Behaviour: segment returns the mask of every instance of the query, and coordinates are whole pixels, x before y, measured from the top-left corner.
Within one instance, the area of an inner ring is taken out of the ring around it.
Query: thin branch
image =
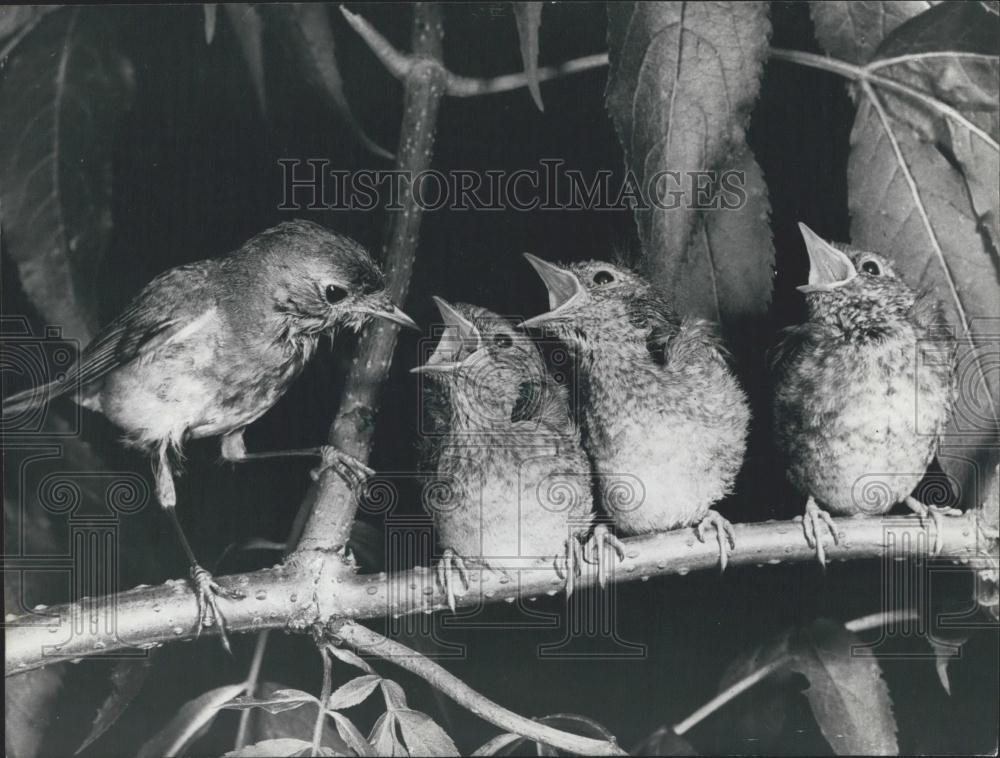
[[[265,651],[270,630],[265,630],[258,635],[255,645],[252,661],[245,683],[246,696],[255,697]],[[255,709],[248,708],[241,711],[237,734],[233,750],[238,750],[247,744],[248,733],[251,715]]]
[[[777,48],[771,48],[770,57],[834,73],[849,79],[863,83],[870,83],[912,98],[949,117],[979,137],[993,149],[1000,152],[1000,144],[988,133],[966,117],[961,112],[944,102],[906,84],[873,73],[873,66],[859,66],[837,59],[800,51]]]
[[[562,731],[521,716],[489,700],[435,662],[416,651],[351,621],[332,625],[330,633],[358,652],[377,656],[419,676],[460,705],[506,732],[511,732],[540,743],[581,755],[628,755],[614,743],[585,737]]]
[[[331,658],[325,647],[320,646],[319,651],[322,657],[323,669],[322,683],[317,715],[313,733],[311,755],[318,756],[326,715],[326,711],[332,690],[332,663]]]
[[[408,56],[397,51],[392,44],[362,17],[341,6],[341,12],[350,25],[393,77],[404,81],[419,60],[417,56]],[[445,94],[455,97],[468,97],[492,94],[515,90],[529,85],[529,78],[525,72],[488,78],[476,78],[461,76],[446,70],[439,61],[434,61],[440,65],[444,74]],[[537,74],[538,81],[546,81],[606,66],[609,60],[607,52],[577,58],[555,66],[539,68]]]
[[[976,61],[997,63],[997,56],[980,53],[954,51],[936,51],[906,54],[890,58],[885,58],[869,62],[866,66],[869,71],[873,71],[890,66],[907,63],[948,58],[961,58]]]
[[[422,567],[407,572],[348,576],[330,569],[324,554],[300,555],[299,560],[248,574],[215,577],[222,587],[241,591],[247,596],[239,600],[220,600],[231,632],[254,632],[276,627],[301,632],[334,618],[360,619],[435,612],[448,606],[432,572]],[[60,661],[194,638],[198,606],[183,578],[154,587],[143,586],[112,596],[47,608],[7,618],[5,670],[8,676]],[[627,539],[625,560],[613,568],[612,582],[717,569],[718,549],[711,542],[701,543],[691,528]],[[827,547],[830,562],[879,558],[889,560],[927,554],[932,541],[916,516],[835,520],[841,543]],[[463,608],[563,592],[564,583],[548,560],[525,560],[506,564],[507,576],[480,569],[470,571],[470,590],[456,601]],[[801,522],[771,522],[735,525],[737,545],[729,557],[731,567],[815,561],[815,552],[804,540]],[[972,564],[996,552],[996,540],[987,537],[975,511],[942,520],[943,559]],[[596,566],[584,562],[582,574],[575,583],[578,593],[596,584]]]
[[[415,7],[412,40],[416,62],[406,71],[403,117],[395,167],[401,177],[400,195],[403,208],[387,214],[382,261],[388,277],[387,290],[395,303],[405,301],[415,257],[423,211],[409,185],[411,178],[421,176],[431,165],[439,105],[444,87],[444,69],[440,62],[443,32],[439,6],[435,3],[417,3]],[[368,459],[381,392],[394,354],[399,326],[380,320],[369,325],[361,338],[347,377],[338,412],[330,428],[328,443],[364,461]],[[311,510],[300,539],[295,541],[297,553],[315,550],[343,552],[356,514],[357,500],[355,494],[334,471],[327,470],[307,497],[306,506]]]
[[[784,655],[767,664],[738,681],[700,707],[688,717],[673,727],[673,732],[679,736],[684,735],[700,722],[735,698],[785,665],[792,656]],[[905,620],[915,620],[918,616],[914,610],[876,613],[847,622],[844,625],[847,630],[853,633],[880,627]]]

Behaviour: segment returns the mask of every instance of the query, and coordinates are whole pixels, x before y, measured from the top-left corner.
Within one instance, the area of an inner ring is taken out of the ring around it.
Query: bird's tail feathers
[[[64,394],[67,390],[65,382],[54,381],[13,394],[2,401],[2,412],[4,417],[20,414],[43,406],[52,400]]]

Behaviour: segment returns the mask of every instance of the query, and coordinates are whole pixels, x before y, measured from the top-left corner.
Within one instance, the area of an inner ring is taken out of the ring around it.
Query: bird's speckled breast
[[[938,438],[947,423],[951,399],[951,367],[923,353],[919,342],[911,332],[886,338],[880,342],[842,340],[803,351],[791,362],[777,391],[775,407],[775,436],[786,455],[790,482],[837,514],[882,514],[909,495],[924,474],[936,450]]]

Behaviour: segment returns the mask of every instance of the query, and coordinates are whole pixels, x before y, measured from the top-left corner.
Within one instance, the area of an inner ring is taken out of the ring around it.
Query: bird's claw
[[[837,529],[830,515],[819,507],[811,496],[807,503],[804,515],[802,517],[804,535],[808,545],[816,551],[817,559],[825,570],[826,564],[826,556],[822,538],[819,533],[820,522],[827,527],[832,537],[834,544],[839,544],[839,537]]]
[[[941,521],[942,517],[949,517],[962,516],[963,512],[959,509],[945,506],[928,505],[921,502],[912,497],[907,497],[906,504],[919,518],[923,528],[928,532],[928,518],[934,525],[934,541],[931,555],[939,555],[943,547],[943,534]]]
[[[563,555],[555,557],[554,566],[557,574],[566,581],[566,595],[567,599],[572,596],[575,586],[575,578],[582,573],[581,565],[583,560],[583,549],[577,535],[571,535],[565,541]]]
[[[191,579],[193,584],[198,606],[198,619],[196,633],[196,637],[200,637],[203,628],[218,624],[222,644],[227,653],[232,654],[231,648],[228,637],[225,618],[218,606],[217,597],[221,596],[227,599],[241,599],[246,596],[241,592],[222,588],[214,579],[210,573],[197,564],[191,566]]]
[[[719,550],[719,559],[720,571],[725,571],[728,564],[728,555],[730,550],[736,548],[735,530],[733,526],[725,517],[713,510],[709,510],[705,516],[696,526],[696,533],[699,540],[704,544],[707,539],[707,532],[710,527],[715,529]]]
[[[353,489],[363,484],[366,479],[374,475],[375,471],[357,458],[331,445],[325,445],[320,448],[321,464],[309,472],[312,480],[317,481],[325,470],[333,469],[349,487]]]
[[[609,530],[605,524],[598,524],[594,529],[592,534],[586,545],[585,553],[589,554],[588,562],[596,562],[599,587],[604,588],[607,583],[608,576],[611,571],[609,561],[611,550],[616,554],[619,562],[624,561],[625,557],[625,544]]]
[[[459,579],[465,590],[469,589],[468,574],[464,559],[448,547],[443,553],[436,567],[437,580],[439,585],[446,596],[448,605],[452,612],[456,611],[455,596],[455,581],[454,574],[457,573]]]

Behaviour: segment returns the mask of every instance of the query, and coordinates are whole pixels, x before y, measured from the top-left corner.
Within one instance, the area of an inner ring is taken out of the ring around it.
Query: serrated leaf
[[[535,103],[540,111],[545,111],[541,96],[538,72],[539,38],[543,2],[514,2],[512,5],[520,42],[520,50],[528,83],[528,88]]]
[[[376,754],[385,758],[404,757],[409,754],[398,738],[396,727],[397,723],[395,711],[388,711],[380,716],[376,721],[369,736],[368,740],[374,747]]]
[[[889,693],[876,658],[869,655],[854,655],[853,647],[860,644],[859,638],[834,621],[820,619],[798,632],[792,639],[792,654],[789,667],[805,676],[810,686],[804,691],[821,732],[836,754],[898,755],[897,731]]]
[[[135,77],[129,62],[116,51],[111,33],[113,15],[76,7],[46,16],[20,45],[4,71],[0,94],[0,190],[5,246],[16,265],[24,291],[45,321],[63,328],[63,336],[87,342],[96,330],[96,289],[98,268],[107,248],[111,230],[111,154],[116,128],[132,97]]]
[[[311,755],[312,744],[306,740],[287,738],[265,740],[225,753],[223,758],[266,758],[270,756],[288,756]]]
[[[394,711],[399,724],[406,747],[411,755],[434,756],[458,756],[459,753],[454,743],[441,727],[427,714],[417,711],[404,708]]]
[[[294,709],[304,705],[311,704],[319,705],[318,699],[309,693],[295,689],[280,689],[264,697],[255,697],[243,696],[237,697],[226,703],[222,707],[228,709],[244,710],[252,708],[261,708],[271,714],[275,714]]]
[[[367,757],[376,755],[375,749],[360,732],[351,720],[342,714],[335,711],[328,711],[328,713],[334,720],[338,734],[344,741],[357,755]]]
[[[127,659],[116,662],[112,668],[110,675],[112,691],[100,706],[89,734],[75,752],[80,753],[98,738],[115,723],[140,691],[150,671],[151,665],[151,658],[147,656],[139,659]]]
[[[369,674],[375,674],[371,666],[360,657],[352,651],[346,648],[333,645],[329,645],[326,649],[341,661],[358,668]]]
[[[771,300],[775,254],[769,220],[770,204],[762,171],[749,148],[744,146],[732,162],[732,170],[746,179],[740,187],[744,200],[733,188],[719,194],[719,208],[705,211],[699,220],[685,255],[679,264],[676,276],[671,285],[672,298],[679,313],[695,315],[722,323],[724,327],[731,327],[765,315]],[[723,201],[740,205],[734,208],[722,205]]]
[[[222,6],[243,55],[251,80],[255,95],[262,114],[267,114],[267,103],[263,49],[263,23],[258,11],[254,6],[247,4],[223,3]]]
[[[757,95],[770,32],[766,3],[750,2],[654,3],[613,3],[608,5],[610,68],[605,102],[625,154],[626,164],[640,185],[649,205],[634,210],[638,231],[647,259],[647,268],[656,282],[665,285],[674,280],[698,219],[698,197],[692,173],[718,171],[730,160],[732,151],[743,146],[747,117]]]
[[[364,701],[377,687],[381,678],[376,675],[363,675],[349,681],[332,693],[327,705],[329,709],[340,709],[352,707]]]
[[[262,6],[265,13],[277,21],[275,25],[294,55],[307,81],[324,93],[337,114],[360,144],[371,153],[390,160],[395,159],[393,153],[381,147],[369,137],[355,117],[346,97],[336,55],[335,39],[331,29],[326,3],[288,3]]]
[[[217,13],[218,7],[216,3],[203,3],[204,25],[204,31],[206,44],[211,45],[214,39],[217,23]]]
[[[380,679],[379,683],[382,689],[387,707],[389,709],[404,709],[408,708],[405,693],[401,686],[397,683],[391,680],[385,679]]]
[[[257,711],[252,722],[251,733],[255,741],[269,739],[290,738],[307,739],[311,740],[318,713],[313,708],[305,707],[273,713],[266,710]],[[322,727],[321,746],[335,751],[340,754],[349,754],[350,748],[328,721]],[[260,698],[267,699],[289,689],[273,682],[265,682],[258,687]],[[319,700],[314,698],[313,702],[319,707]]]
[[[204,727],[211,723],[225,703],[231,700],[245,690],[242,683],[215,688],[184,704],[166,726],[144,744],[137,754],[137,758],[169,758],[184,751]]]
[[[810,4],[810,12],[814,23],[815,35],[824,51],[834,57],[853,63],[865,63],[869,61],[882,41],[898,26],[932,7],[937,3],[924,0],[843,1],[814,0]]]
[[[982,476],[988,474],[996,464],[1000,378],[988,362],[1000,330],[1000,281],[995,257],[980,229],[980,220],[970,198],[965,177],[936,144],[923,141],[917,133],[887,114],[882,115],[867,96],[860,104],[852,131],[848,173],[852,244],[887,255],[911,287],[932,289],[943,303],[948,321],[966,341],[960,344],[957,373],[957,394],[951,420],[943,435],[938,455],[941,465],[959,486],[966,507],[976,504],[983,489]],[[939,433],[932,429],[920,431],[929,434]]]

